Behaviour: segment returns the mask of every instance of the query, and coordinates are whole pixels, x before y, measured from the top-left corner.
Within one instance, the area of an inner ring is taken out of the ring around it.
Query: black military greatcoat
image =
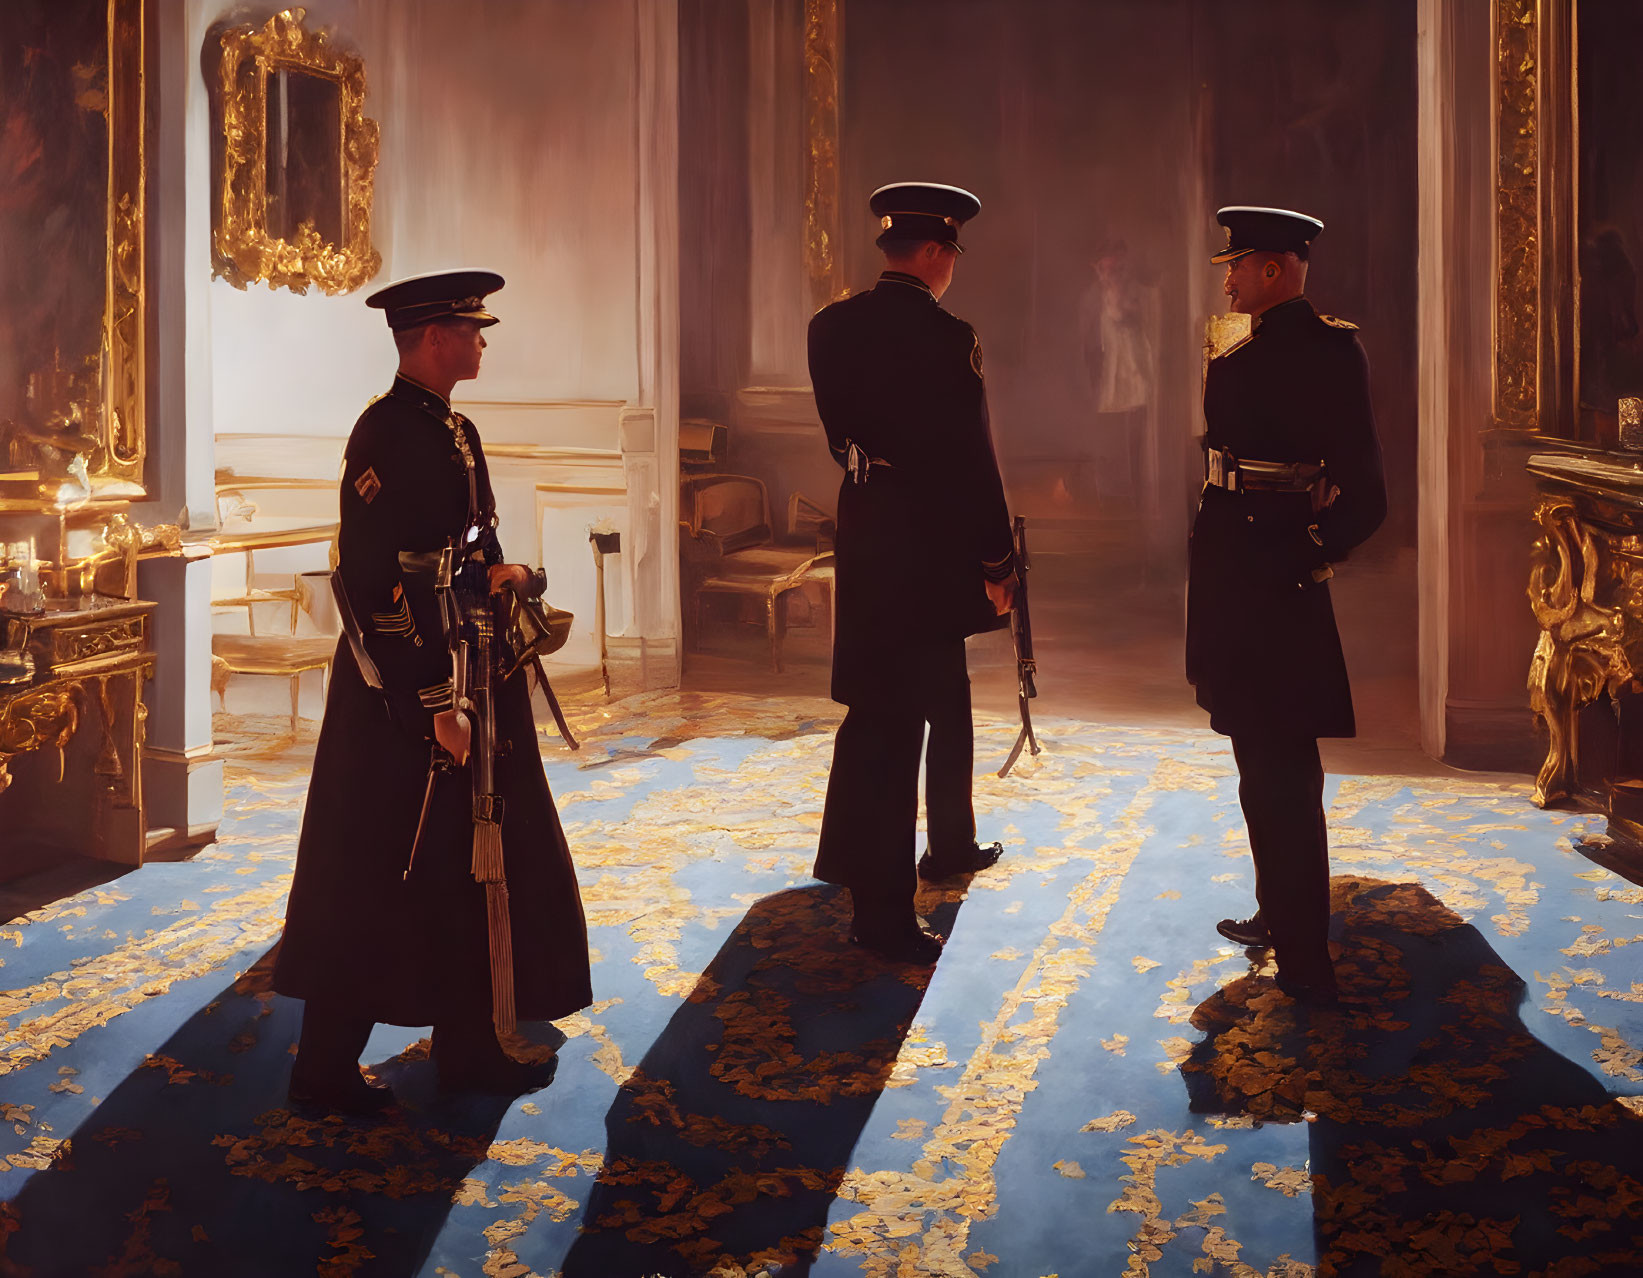
[[[415,864],[405,878],[429,769],[433,712],[450,705],[450,664],[431,575],[401,570],[399,551],[437,551],[466,528],[469,511],[468,453],[473,458],[478,508],[488,513],[494,504],[484,457],[475,427],[432,391],[401,377],[361,415],[349,439],[342,483],[338,570],[387,697],[366,685],[345,638],[338,646],[315,760],[275,979],[277,991],[382,1022],[418,1026],[489,1010],[490,988],[485,890],[470,875],[472,780],[467,766],[440,779]],[[511,912],[516,998],[519,1019],[554,1019],[584,1008],[591,1000],[585,921],[568,848],[543,772],[524,672],[497,689],[497,789],[505,800],[503,843]]]
[[[866,480],[857,484],[847,471],[839,493],[836,550],[836,621],[831,696],[843,704],[893,701],[916,682],[921,650],[932,642],[953,641],[1001,624],[985,595],[984,580],[1004,580],[1013,573],[1012,535],[990,432],[979,341],[970,325],[942,308],[923,281],[899,272],[884,272],[874,288],[830,305],[814,316],[809,329],[809,363],[818,409],[835,459],[845,467],[852,442],[868,460]]]
[[[1186,671],[1215,731],[1234,736],[1259,734],[1298,737],[1353,736],[1355,724],[1350,689],[1327,583],[1312,580],[1312,569],[1341,560],[1379,526],[1386,514],[1386,492],[1371,403],[1367,359],[1353,326],[1319,316],[1303,297],[1265,311],[1249,338],[1209,363],[1205,389],[1206,443],[1243,459],[1285,463],[1323,463],[1338,494],[1332,504],[1315,512],[1310,494],[1204,489],[1190,541]]]

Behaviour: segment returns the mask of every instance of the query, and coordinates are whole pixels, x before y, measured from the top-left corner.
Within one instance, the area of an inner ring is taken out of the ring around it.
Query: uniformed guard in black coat
[[[517,1092],[537,1080],[503,1053],[493,1031],[485,888],[470,873],[473,833],[470,770],[454,765],[435,785],[413,866],[407,871],[437,739],[448,762],[466,757],[469,725],[452,707],[452,668],[432,576],[400,561],[401,552],[438,552],[468,527],[471,514],[489,528],[494,502],[478,431],[448,403],[453,382],[476,376],[490,316],[482,301],[503,282],[490,272],[457,272],[399,282],[368,300],[385,309],[401,353],[400,375],[359,417],[348,442],[342,483],[338,573],[365,654],[382,688],[370,687],[346,633],[337,647],[274,980],[278,992],[306,1000],[302,1039],[291,1080],[292,1099],[342,1110],[371,1110],[390,1102],[387,1092],[364,1084],[356,1064],[373,1022],[434,1026],[434,1055],[443,1087]],[[504,796],[503,843],[511,916],[515,1001],[520,1019],[552,1019],[573,1013],[591,1001],[585,921],[567,845],[543,771],[524,672],[497,688],[497,790]],[[531,570],[503,563],[495,544],[486,549],[492,588],[530,589]]]
[[[1351,693],[1327,584],[1333,567],[1375,530],[1386,515],[1386,494],[1370,396],[1367,359],[1352,324],[1317,314],[1303,294],[1310,242],[1323,226],[1317,219],[1283,210],[1230,207],[1217,214],[1228,233],[1227,248],[1212,260],[1228,263],[1225,288],[1235,311],[1253,315],[1252,335],[1209,363],[1205,387],[1207,478],[1191,537],[1186,662],[1199,704],[1209,711],[1213,730],[1231,736],[1256,874],[1257,914],[1249,920],[1222,920],[1218,930],[1241,945],[1274,945],[1282,983],[1302,998],[1327,1001],[1336,995],[1328,949],[1328,857],[1317,738],[1355,735]]]
[[[988,423],[980,342],[971,326],[938,305],[959,254],[958,228],[979,210],[979,200],[956,187],[903,183],[879,189],[872,198],[888,268],[872,289],[822,309],[809,326],[809,364],[819,412],[834,456],[845,472],[838,501],[833,697],[850,708],[836,738],[815,874],[851,889],[854,908],[853,940],[894,961],[934,962],[940,942],[920,928],[913,910],[917,777],[926,723],[930,725],[926,801],[930,845],[916,873],[934,879],[984,868],[998,859],[1000,846],[977,847],[971,791],[973,732],[964,640],[1007,614],[1015,580],[1011,529]]]

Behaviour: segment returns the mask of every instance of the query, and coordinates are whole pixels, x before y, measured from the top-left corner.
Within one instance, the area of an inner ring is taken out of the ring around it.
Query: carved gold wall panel
[[[0,12],[0,104],[12,164],[0,213],[0,242],[7,257],[7,347],[0,371],[0,511],[144,496],[145,430],[145,31],[144,0],[77,0],[73,5],[6,5]]]
[[[145,419],[146,161],[145,144],[145,26],[142,0],[110,0],[109,83],[110,155],[108,222],[105,417],[103,438],[90,460],[90,473],[126,482],[140,489],[146,452]]]
[[[818,308],[845,295],[839,239],[839,59],[840,55],[839,0],[806,0],[804,43],[807,139],[805,205],[804,260],[813,305]]]
[[[215,88],[217,115],[216,197],[213,203],[213,265],[215,274],[242,289],[257,281],[303,293],[312,285],[332,295],[358,289],[378,273],[382,259],[371,243],[371,213],[379,140],[378,123],[364,117],[365,71],[360,57],[333,47],[325,33],[307,30],[303,8],[279,12],[260,27],[244,24],[222,28],[215,34],[221,51]],[[270,220],[281,211],[287,180],[310,196],[303,208],[318,208],[322,216],[307,216],[284,228]],[[271,129],[270,123],[295,119],[296,88],[302,88],[309,129]],[[321,226],[333,206],[336,226]],[[323,126],[335,111],[335,134]]]
[[[1494,417],[1498,425],[1529,429],[1539,425],[1540,347],[1542,326],[1539,133],[1539,0],[1495,0],[1494,19],[1495,65],[1495,194]]]

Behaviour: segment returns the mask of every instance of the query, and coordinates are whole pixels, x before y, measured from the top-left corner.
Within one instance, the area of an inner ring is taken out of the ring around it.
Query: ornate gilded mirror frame
[[[1578,122],[1575,0],[1494,0],[1494,218],[1495,262],[1493,416],[1496,427],[1576,440],[1591,429],[1582,425],[1580,407]]]
[[[28,388],[18,403],[28,408],[0,422],[0,512],[72,507],[94,500],[127,500],[144,496],[145,434],[145,29],[143,0],[106,0],[106,30],[86,32],[87,43],[73,54],[74,66],[54,64],[61,51],[41,53],[31,70],[52,85],[78,85],[67,115],[55,114],[53,91],[29,92],[12,105],[12,128],[60,159],[42,200],[56,207],[34,209],[24,200],[12,210],[22,232],[32,217],[79,218],[83,209],[91,225],[58,230],[59,243],[45,246],[30,261],[49,283],[31,294],[30,347],[13,350]],[[77,235],[94,237],[96,223],[103,223],[102,252],[67,260],[62,242]],[[83,345],[46,351],[37,340],[67,333],[84,333]],[[65,136],[90,149],[71,167]],[[101,129],[75,123],[83,114],[100,116]],[[99,150],[105,163],[92,163]]]
[[[213,206],[213,273],[241,289],[258,280],[303,294],[311,284],[329,295],[352,291],[373,278],[382,260],[371,244],[371,212],[379,136],[378,123],[363,117],[365,78],[363,62],[357,55],[334,48],[325,32],[306,29],[304,9],[294,8],[277,13],[259,28],[247,23],[218,29],[215,36],[220,48],[214,97],[218,117],[215,142],[219,150]],[[310,220],[301,223],[289,238],[271,233],[269,223],[268,125],[270,81],[282,73],[313,77],[335,86],[340,97],[337,142],[340,179],[341,234],[337,241],[327,240]]]

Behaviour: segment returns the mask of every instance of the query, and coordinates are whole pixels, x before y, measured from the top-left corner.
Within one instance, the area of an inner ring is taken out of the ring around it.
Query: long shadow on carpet
[[[683,1277],[707,1272],[728,1259],[747,1268],[767,1266],[789,1276],[807,1273],[823,1241],[826,1217],[862,1128],[886,1085],[930,979],[930,969],[887,965],[842,941],[846,894],[839,888],[813,886],[784,891],[757,901],[719,950],[696,986],[623,1086],[607,1117],[608,1155],[584,1214],[583,1231],[561,1268],[564,1278]],[[947,895],[929,916],[939,933],[949,933],[959,909],[956,895]]]
[[[67,1144],[66,1154],[32,1177],[10,1204],[0,1205],[0,1274],[45,1278],[87,1275],[151,1275],[256,1278],[318,1272],[403,1275],[417,1272],[437,1237],[467,1172],[485,1159],[510,1098],[437,1099],[431,1066],[414,1047],[388,1065],[398,1095],[412,1100],[372,1120],[309,1117],[287,1109],[284,1096],[300,1004],[275,999],[266,991],[267,957],[189,1020],[103,1101]]]
[[[1207,1034],[1182,1067],[1193,1109],[1269,1122],[1309,1122],[1310,1173],[1319,1273],[1337,1275],[1422,1274],[1636,1274],[1643,1244],[1643,1124],[1587,1072],[1529,1034],[1519,1015],[1525,986],[1479,933],[1420,886],[1338,877],[1333,884],[1334,910],[1344,916],[1344,951],[1336,966],[1346,1001],[1341,1008],[1308,1011],[1281,995],[1269,979],[1246,975],[1198,1006],[1191,1022]],[[1287,1193],[1307,1192],[1304,1176],[1258,1163],[1254,1172]],[[1211,1210],[1197,1224],[1214,1227]]]

